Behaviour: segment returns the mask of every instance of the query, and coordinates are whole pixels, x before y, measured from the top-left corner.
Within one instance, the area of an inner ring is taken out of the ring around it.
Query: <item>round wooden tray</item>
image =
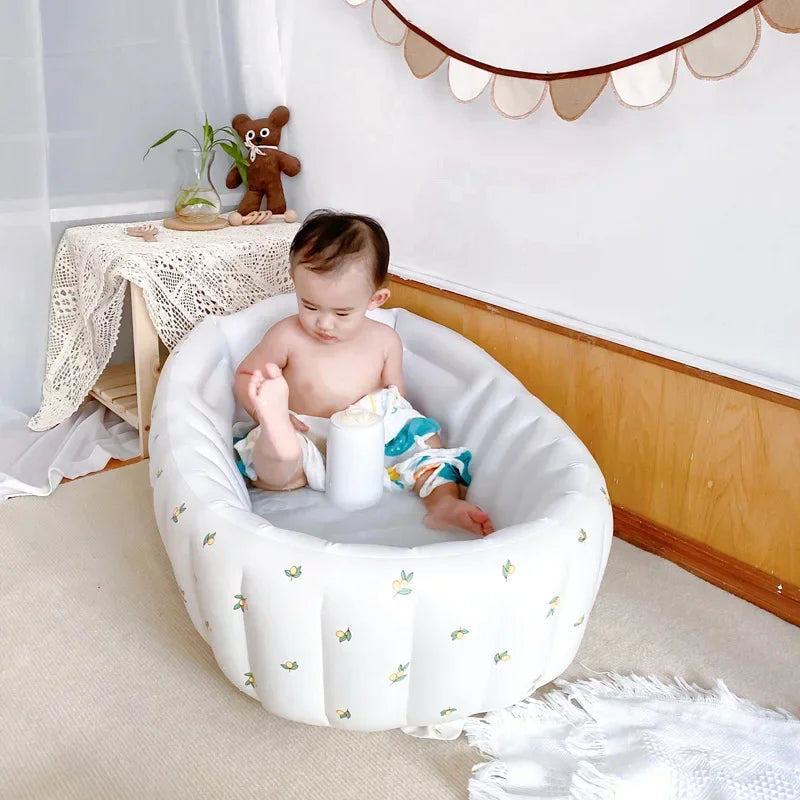
[[[185,231],[200,231],[217,230],[228,227],[229,223],[225,217],[218,217],[216,220],[209,223],[191,223],[174,216],[163,221],[163,226],[170,229]]]

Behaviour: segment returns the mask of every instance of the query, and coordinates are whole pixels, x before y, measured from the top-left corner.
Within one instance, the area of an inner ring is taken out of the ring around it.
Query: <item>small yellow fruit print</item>
[[[514,574],[515,570],[515,566],[508,560],[502,569],[504,579],[507,581],[508,580],[508,576]]]
[[[397,672],[390,673],[389,680],[393,683],[399,682],[407,677],[406,672],[410,664],[410,661],[404,665],[400,664],[398,667]]]
[[[237,601],[232,610],[240,610],[244,613],[247,608],[247,600],[242,594],[238,594],[234,596]]]
[[[450,715],[458,709],[451,707],[446,708],[440,711],[440,716],[444,717]]]
[[[401,571],[401,576],[399,580],[395,580],[392,585],[397,595],[407,595],[413,591],[409,586],[409,584],[413,578],[414,572],[406,573],[405,571]]]
[[[250,671],[244,674],[246,679],[244,686],[250,686],[255,687],[256,683],[253,675]]]
[[[216,533],[212,532],[205,535],[203,542],[203,546],[210,546],[215,543],[215,539]]]
[[[288,569],[284,570],[285,575],[291,579],[299,578],[302,574],[302,570],[301,566],[293,566]]]
[[[455,641],[458,640],[463,639],[463,637],[469,633],[469,630],[461,628],[456,630],[451,633],[451,640]]]
[[[185,503],[182,503],[181,505],[173,509],[171,520],[176,524],[180,515],[185,512],[186,508]]]
[[[584,617],[583,615],[578,618],[578,619],[573,625],[573,627],[577,627],[581,625],[584,621]]]
[[[163,473],[163,468],[159,468],[156,472],[155,475],[156,479],[160,478],[160,477]]]
[[[340,719],[349,719],[351,718],[351,714],[348,708],[345,710],[337,709],[336,713]]]
[[[210,625],[209,621],[205,620],[205,625],[207,632],[212,632],[213,630],[212,626]]]
[[[550,616],[554,615],[556,607],[560,604],[560,596],[555,596],[551,599],[550,604],[549,612],[548,610],[546,617],[550,617]]]
[[[340,630],[335,633],[340,643],[344,642],[348,642],[352,639],[352,635],[349,628],[345,631]]]
[[[281,666],[284,670],[291,671],[297,670],[299,668],[299,664],[294,661],[287,661],[283,663],[282,662]]]
[[[584,529],[580,529],[578,537],[578,541],[582,543],[586,541],[587,535]]]
[[[495,653],[494,660],[495,664],[502,662],[506,662],[510,660],[510,655],[506,650],[501,653]]]

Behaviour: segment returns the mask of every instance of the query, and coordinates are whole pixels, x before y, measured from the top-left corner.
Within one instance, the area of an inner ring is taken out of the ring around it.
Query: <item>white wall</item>
[[[619,107],[609,88],[585,116],[573,124],[560,121],[548,103],[527,120],[510,121],[493,111],[486,94],[471,104],[460,104],[450,96],[444,70],[421,82],[409,73],[400,51],[376,39],[367,9],[324,0],[294,0],[287,73],[292,152],[304,162],[300,177],[284,181],[300,212],[324,205],[374,214],[386,225],[391,244],[394,269],[401,273],[752,382],[800,396],[800,315],[798,311],[800,228],[796,223],[800,172],[800,91],[797,80],[800,39],[764,28],[762,44],[752,63],[739,75],[717,83],[694,80],[682,63],[673,95],[657,109],[639,112]]]

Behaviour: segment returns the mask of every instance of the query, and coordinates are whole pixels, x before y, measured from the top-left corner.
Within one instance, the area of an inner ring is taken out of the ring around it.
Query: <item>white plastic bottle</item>
[[[380,501],[383,491],[384,457],[384,424],[383,417],[361,408],[352,407],[344,411],[338,412],[331,417],[327,443],[326,472],[326,493],[333,504],[345,510],[356,510],[371,507]]]

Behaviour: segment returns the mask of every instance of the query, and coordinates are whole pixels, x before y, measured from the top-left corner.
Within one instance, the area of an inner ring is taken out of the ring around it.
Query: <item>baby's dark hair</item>
[[[372,276],[375,289],[382,287],[387,280],[390,250],[387,237],[381,225],[373,218],[361,215],[337,212],[324,209],[313,212],[307,217],[294,239],[290,249],[290,263],[293,271],[300,262],[305,268],[319,272],[330,272],[346,264],[350,257],[361,254],[368,254],[371,262]]]

